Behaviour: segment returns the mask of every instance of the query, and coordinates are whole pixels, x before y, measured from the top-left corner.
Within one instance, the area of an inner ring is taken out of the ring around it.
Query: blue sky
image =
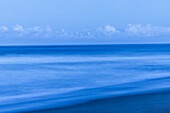
[[[77,43],[81,44],[92,43],[133,43],[166,42],[170,42],[170,21],[170,6],[169,8],[170,0],[107,0],[44,0],[0,0],[0,44],[66,44],[72,44]]]

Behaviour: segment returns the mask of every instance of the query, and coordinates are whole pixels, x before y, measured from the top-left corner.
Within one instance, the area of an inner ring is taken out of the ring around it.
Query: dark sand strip
[[[69,107],[59,108],[57,109],[45,110],[30,112],[31,113],[170,113],[170,92],[164,92],[162,93],[156,93],[139,95],[129,96],[120,97],[104,99],[92,101],[87,103],[73,106]]]

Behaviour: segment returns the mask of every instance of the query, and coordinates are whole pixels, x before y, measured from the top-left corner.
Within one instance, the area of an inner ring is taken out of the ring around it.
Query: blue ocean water
[[[0,112],[12,112],[29,111],[53,108],[61,107],[86,102],[92,100],[104,98],[143,93],[167,90],[170,90],[170,44],[118,44],[114,45],[91,45],[45,46],[0,46]]]

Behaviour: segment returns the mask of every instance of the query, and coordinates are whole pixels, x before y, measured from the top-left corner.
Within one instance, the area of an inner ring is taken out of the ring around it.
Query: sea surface
[[[112,45],[80,45],[46,46],[0,46],[0,113],[13,112],[30,111],[54,108],[68,106],[86,102],[92,100],[113,97],[148,93],[157,92],[168,90],[170,91],[170,44],[114,44]]]

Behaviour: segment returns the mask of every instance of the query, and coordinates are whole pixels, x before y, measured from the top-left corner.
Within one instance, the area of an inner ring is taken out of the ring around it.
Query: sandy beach
[[[91,101],[87,103],[73,106],[55,109],[43,110],[39,111],[29,112],[30,113],[170,113],[170,92],[163,92],[159,93],[154,93],[129,96],[119,97],[103,99],[99,100]]]

